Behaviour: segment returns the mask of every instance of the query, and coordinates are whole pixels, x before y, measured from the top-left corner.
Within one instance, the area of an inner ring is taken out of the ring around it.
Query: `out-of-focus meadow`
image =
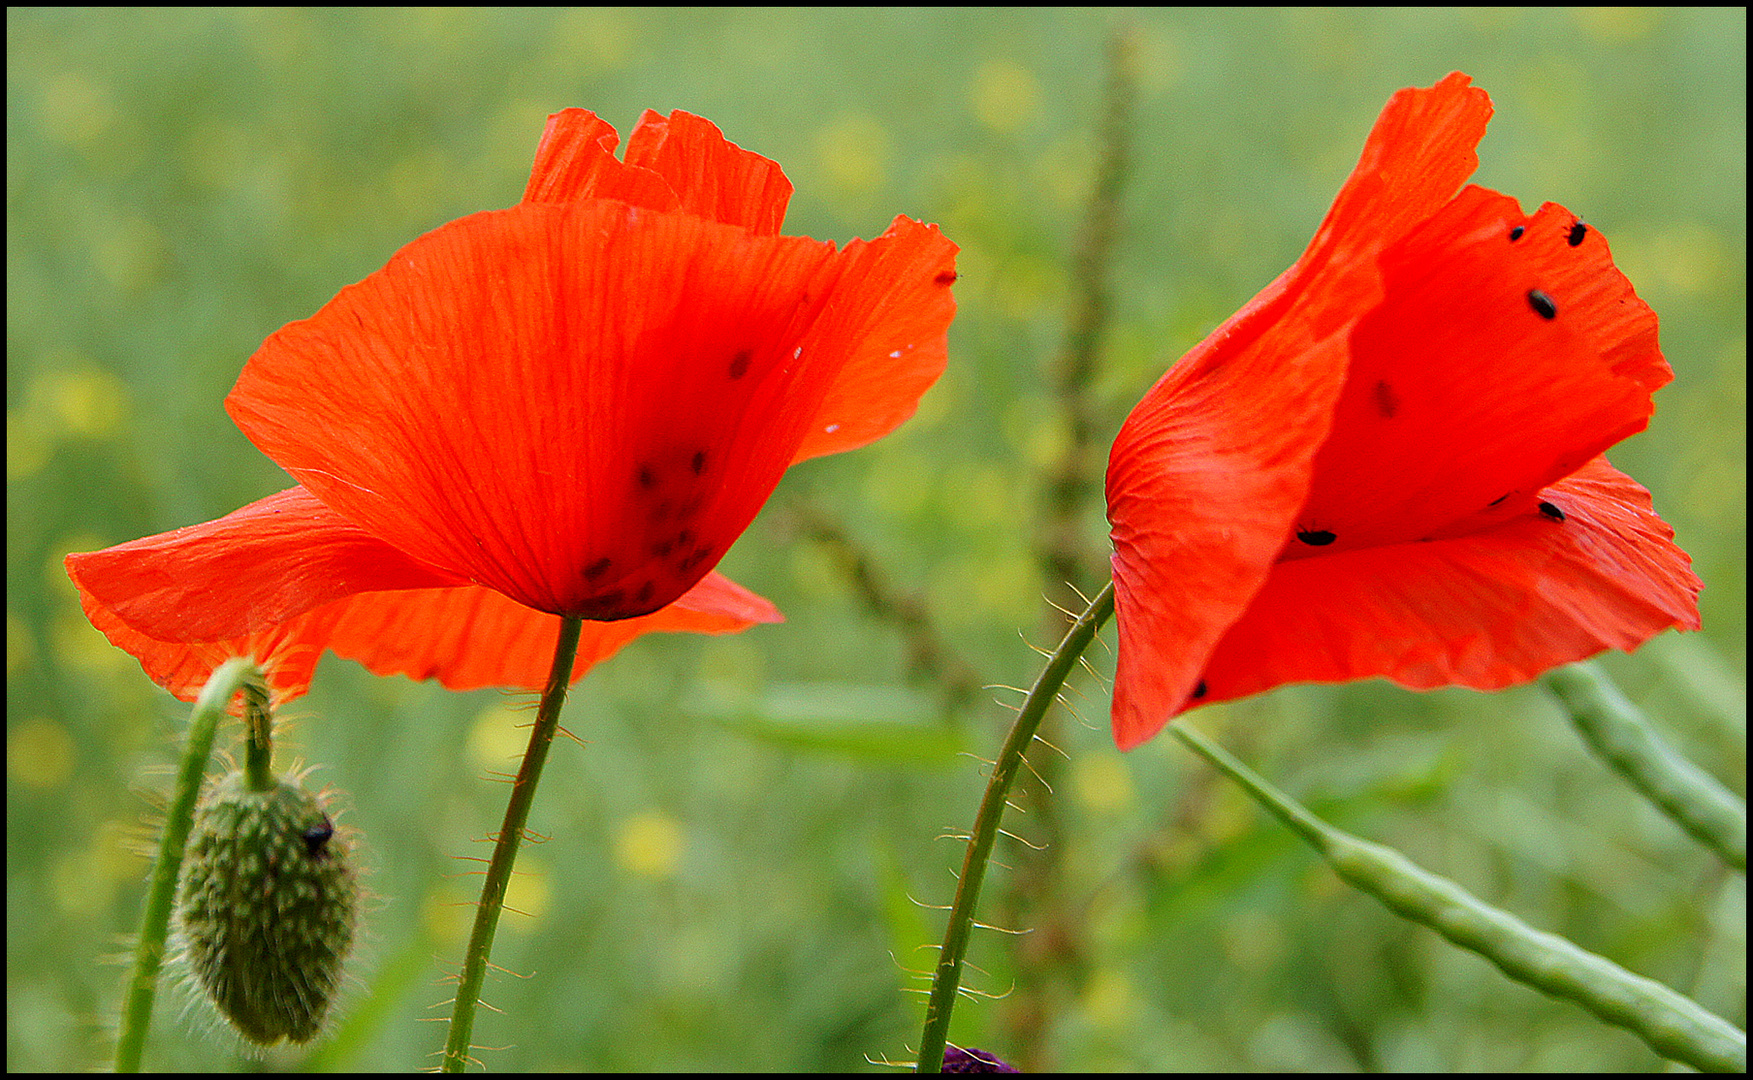
[[[1071,253],[1095,172],[1107,35],[1124,21],[1136,32],[1137,101],[1113,274],[1115,314],[1088,396],[1101,459],[1130,406],[1174,359],[1297,257],[1392,91],[1465,69],[1497,104],[1476,180],[1535,206],[1559,200],[1598,227],[1661,323],[1675,377],[1649,430],[1610,455],[1649,488],[1704,581],[1702,633],[1666,636],[1605,666],[1687,754],[1738,790],[1744,788],[1745,11],[1110,12],[1048,11],[10,11],[7,26],[7,1068],[81,1070],[103,1064],[148,864],[138,849],[188,714],[86,624],[62,556],[217,517],[288,484],[223,413],[222,398],[259,342],[447,219],[517,202],[547,113],[583,105],[627,133],[643,109],[695,111],[782,166],[797,188],[785,232],[839,240],[878,235],[898,212],[938,224],[962,249],[949,370],[909,425],[868,449],[796,468],[722,569],[778,603],[789,621],[728,638],[648,636],[593,672],[574,690],[543,786],[500,933],[475,1041],[491,1069],[857,1069],[917,1046],[923,1006],[905,969],[928,969],[948,901],[975,806],[993,753],[1018,695],[989,690],[950,710],[942,680],[909,678],[909,637],[860,594],[836,530],[901,594],[916,593],[945,649],[980,683],[1027,685],[1054,630],[1040,558],[1042,483],[1069,439],[1051,380],[1075,286]],[[1006,999],[963,1001],[951,1037],[1044,1069],[1642,1070],[1661,1064],[1638,1040],[1520,986],[1340,884],[1313,854],[1170,738],[1121,757],[1108,734],[1104,683],[1086,672],[1052,738],[1068,755],[1006,825],[1050,852],[1001,847],[982,912],[1037,934],[977,936],[971,986]],[[1292,688],[1188,717],[1333,821],[1397,849],[1507,909],[1744,1020],[1743,885],[1591,758],[1543,689],[1417,694],[1371,684]],[[314,1050],[274,1052],[273,1066],[395,1070],[434,1065],[479,878],[470,874],[502,812],[528,698],[380,678],[328,657],[283,744],[344,795],[375,895],[338,1024]],[[238,1044],[175,990],[161,997],[147,1067],[205,1070],[239,1066]],[[1106,541],[1098,488],[1078,510],[1086,592],[1099,588]]]

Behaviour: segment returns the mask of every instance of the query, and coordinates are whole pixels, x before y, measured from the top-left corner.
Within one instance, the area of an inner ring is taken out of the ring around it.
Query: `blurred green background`
[[[188,714],[87,625],[61,567],[62,556],[217,517],[288,482],[226,419],[221,399],[258,343],[444,220],[517,201],[547,113],[584,105],[627,132],[644,108],[693,110],[784,167],[797,188],[786,232],[840,240],[880,233],[897,212],[936,222],[963,248],[949,371],[908,426],[870,449],[797,468],[722,568],[778,603],[790,621],[730,638],[646,637],[580,683],[563,720],[586,744],[559,743],[530,824],[549,841],[525,849],[497,946],[476,1042],[491,1069],[858,1069],[916,1046],[923,1009],[902,966],[927,969],[943,916],[910,902],[948,903],[961,846],[935,837],[970,825],[989,758],[1010,715],[985,695],[946,715],[931,681],[908,681],[907,640],[864,605],[830,547],[798,525],[802,506],[835,522],[901,590],[917,590],[947,644],[984,682],[1026,686],[1053,631],[1034,539],[1041,473],[1064,452],[1066,432],[1045,373],[1064,336],[1073,240],[1092,181],[1108,32],[1128,20],[1138,33],[1138,101],[1114,274],[1116,317],[1091,394],[1103,445],[1160,371],[1300,253],[1391,92],[1465,69],[1497,104],[1476,179],[1524,202],[1560,201],[1605,231],[1619,263],[1657,312],[1675,379],[1650,429],[1611,454],[1651,491],[1705,583],[1703,633],[1663,638],[1606,666],[1692,758],[1739,790],[1745,786],[1745,11],[1733,11],[1037,11],[10,11],[7,16],[7,1068],[80,1070],[103,1064],[147,866],[137,848]],[[1010,998],[961,1004],[952,1037],[1044,1069],[1653,1069],[1661,1063],[1637,1040],[1523,988],[1344,887],[1283,830],[1166,737],[1122,758],[1107,733],[1104,685],[1085,674],[1059,733],[1056,796],[1006,825],[1053,846],[1022,879],[998,870],[982,910],[1047,932],[975,938],[973,987]],[[1296,688],[1196,713],[1193,721],[1342,826],[1397,848],[1497,904],[1744,1020],[1744,887],[1587,755],[1544,691],[1409,693],[1378,683]],[[468,875],[502,812],[522,699],[380,678],[329,657],[283,743],[344,794],[377,894],[334,1035],[313,1050],[270,1054],[276,1068],[404,1069],[434,1065],[478,879]],[[204,1070],[246,1065],[234,1039],[174,990],[162,997],[148,1067]],[[1106,533],[1095,502],[1083,514],[1094,590]]]

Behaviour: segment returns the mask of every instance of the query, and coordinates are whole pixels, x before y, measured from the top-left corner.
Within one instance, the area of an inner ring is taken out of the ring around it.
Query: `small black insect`
[[[1535,312],[1545,319],[1551,320],[1557,316],[1557,307],[1555,302],[1549,295],[1538,289],[1531,289],[1527,295],[1528,302]]]
[[[1324,546],[1333,543],[1336,539],[1336,534],[1330,531],[1322,530],[1308,530],[1298,529],[1296,533],[1297,539],[1306,544],[1313,546]]]
[[[1568,245],[1574,247],[1579,246],[1583,241],[1587,232],[1587,225],[1578,219],[1571,227],[1567,235]]]
[[[301,835],[311,859],[320,859],[324,857],[326,844],[333,835],[334,830],[331,822],[326,818],[321,824],[311,826],[305,829]]]
[[[1519,240],[1525,232],[1525,227],[1519,225],[1511,229],[1508,239],[1512,242]]]
[[[1193,689],[1190,696],[1192,700],[1198,700],[1204,698],[1208,692],[1208,687],[1204,680],[1200,680]]]
[[[1538,505],[1539,512],[1546,517],[1557,522],[1562,522],[1566,520],[1564,512],[1556,505],[1547,501],[1541,501]]]

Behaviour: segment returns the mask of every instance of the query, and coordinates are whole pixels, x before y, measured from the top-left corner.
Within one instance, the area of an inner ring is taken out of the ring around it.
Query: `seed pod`
[[[241,772],[233,772],[212,786],[197,807],[178,896],[177,913],[186,958],[194,976],[216,1007],[246,1039],[266,1047],[285,1039],[304,1044],[315,1037],[340,984],[342,967],[355,933],[359,894],[347,847],[317,799],[289,778],[266,791],[249,790]]]

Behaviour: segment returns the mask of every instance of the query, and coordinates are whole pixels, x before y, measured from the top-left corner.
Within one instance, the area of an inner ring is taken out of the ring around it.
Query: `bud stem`
[[[269,709],[270,701],[265,686],[253,687],[246,683],[243,688],[244,716],[247,735],[244,772],[247,785],[252,791],[265,792],[273,790],[279,782],[272,769],[272,716]]]
[[[553,666],[539,704],[525,757],[516,778],[489,866],[459,981],[441,1071],[462,1072],[470,1059],[472,1027],[483,979],[515,858],[524,834],[536,787],[558,724],[558,718],[566,696],[582,626],[582,618],[562,616]]]
[[[175,790],[169,804],[137,942],[134,966],[120,1020],[115,1062],[116,1072],[139,1072],[150,1021],[181,866],[203,778],[221,718],[234,694],[244,690],[247,712],[258,709],[265,722],[268,693],[264,674],[250,658],[241,657],[228,660],[212,674],[192,710],[190,728]]]

